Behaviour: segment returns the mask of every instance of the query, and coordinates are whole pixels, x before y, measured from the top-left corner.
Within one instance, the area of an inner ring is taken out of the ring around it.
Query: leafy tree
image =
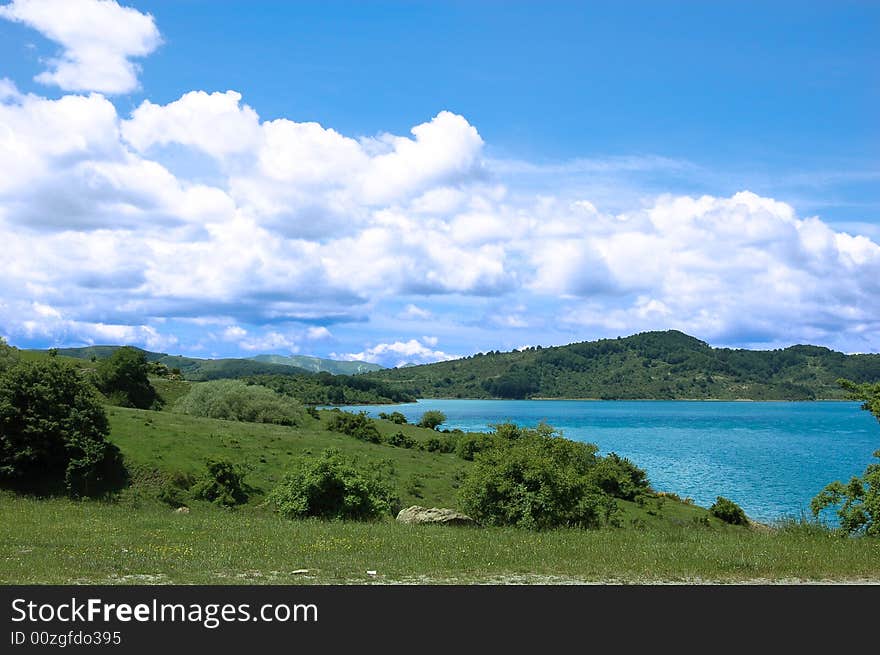
[[[718,496],[715,503],[709,508],[710,514],[729,524],[736,525],[747,525],[748,521],[747,517],[743,509],[735,502],[722,496]]]
[[[511,431],[504,435],[498,435],[491,447],[481,451],[474,457],[474,464],[462,483],[458,494],[464,511],[480,522],[493,525],[512,525],[534,529],[543,529],[561,526],[593,527],[601,524],[603,516],[611,513],[612,499],[597,488],[589,475],[597,462],[597,446],[564,439],[550,427],[542,424],[534,430],[519,429],[514,437]]]
[[[436,410],[429,410],[424,412],[417,426],[430,429],[435,430],[448,419],[442,411]]]
[[[238,380],[218,380],[195,384],[188,394],[179,400],[175,406],[175,411],[190,415],[236,421],[288,425],[301,425],[306,419],[307,412],[300,402],[293,398],[279,394],[265,387],[257,385],[250,385]]]
[[[408,423],[406,416],[402,413],[398,411],[395,411],[390,413],[382,412],[379,413],[379,418],[385,420],[392,422],[399,425],[406,424]]]
[[[193,486],[191,491],[194,497],[212,502],[225,507],[232,507],[246,503],[251,491],[250,487],[244,483],[244,471],[238,466],[227,460],[219,460],[211,459],[206,462],[206,473]]]
[[[862,408],[873,413],[880,421],[880,382],[857,384],[849,380],[841,379],[837,382],[843,388],[849,392],[850,398],[863,401]]]
[[[326,519],[348,519],[363,520],[374,519],[390,513],[399,505],[387,468],[361,467],[356,460],[344,456],[337,449],[328,449],[318,458],[305,461],[286,475],[275,489],[267,496],[267,504],[283,516],[289,518],[319,517]]]
[[[596,465],[592,470],[592,479],[601,490],[614,497],[626,500],[634,500],[637,496],[651,490],[646,471],[638,467],[627,458],[622,458],[613,452],[604,457],[600,458]]]
[[[839,481],[829,483],[811,502],[811,511],[816,518],[827,508],[837,507],[837,513],[840,523],[840,532],[844,534],[863,534],[880,538],[880,463],[870,463],[861,477],[853,476],[847,485]],[[840,384],[851,393],[852,397],[864,401],[862,408],[871,412],[880,420],[880,383],[859,385],[847,380],[839,380]],[[873,453],[874,458],[880,458],[880,449]]]
[[[3,337],[0,337],[0,373],[18,363],[19,359],[18,349],[9,345]]]
[[[332,417],[328,424],[328,429],[335,432],[343,433],[361,440],[377,444],[382,442],[382,438],[372,419],[371,420],[365,412],[354,413],[338,411],[333,413]]]
[[[148,409],[160,403],[158,395],[148,378],[149,367],[144,352],[127,346],[118,349],[108,358],[101,361],[98,367],[97,378],[97,387],[116,405]]]
[[[0,374],[0,480],[14,487],[36,491],[52,491],[62,488],[72,496],[95,495],[120,486],[126,481],[126,474],[118,448],[107,441],[109,428],[106,416],[90,385],[82,379],[74,368],[55,359],[21,363]]]
[[[411,437],[407,436],[403,432],[400,431],[388,437],[386,441],[390,446],[410,449],[417,446],[417,441]]]

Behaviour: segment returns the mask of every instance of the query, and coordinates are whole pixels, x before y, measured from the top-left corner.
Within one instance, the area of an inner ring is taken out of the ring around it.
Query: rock
[[[464,526],[475,525],[475,521],[471,517],[451,509],[441,508],[426,508],[419,506],[412,506],[400,511],[396,518],[397,521],[407,524],[435,524]]]
[[[186,506],[182,506],[173,511],[178,514],[189,514],[190,512],[190,508]]]

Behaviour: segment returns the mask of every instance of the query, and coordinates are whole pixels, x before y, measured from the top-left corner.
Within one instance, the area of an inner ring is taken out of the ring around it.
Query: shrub
[[[297,468],[285,475],[283,479],[267,497],[267,504],[280,514],[288,518],[318,517],[328,519],[346,519],[363,520],[374,519],[391,513],[399,504],[387,467],[361,467],[356,460],[344,456],[336,449],[327,449],[320,458],[303,461]]]
[[[417,441],[413,438],[406,435],[403,432],[399,431],[387,438],[387,443],[391,446],[409,449],[413,448],[417,446]]]
[[[381,435],[373,422],[364,411],[357,414],[339,411],[335,412],[328,424],[328,429],[331,431],[342,433],[370,443],[381,443],[382,439]]]
[[[206,500],[225,507],[231,507],[246,503],[251,491],[250,487],[243,482],[245,472],[238,466],[227,460],[216,460],[212,459],[207,461],[205,474],[192,486],[192,495],[196,498]]]
[[[81,378],[75,369],[54,359],[48,360],[18,364],[0,375],[0,480],[14,487],[35,491],[55,491],[61,489],[74,496],[99,494],[122,486],[128,478],[118,448],[106,440],[109,430],[106,415],[91,386]]]
[[[600,459],[592,471],[592,478],[597,487],[611,496],[626,500],[633,500],[639,495],[649,491],[650,487],[645,470],[638,467],[627,458],[622,458],[613,452]]]
[[[455,443],[448,439],[442,439],[435,437],[431,437],[423,444],[423,449],[429,452],[447,453],[451,453],[455,451]]]
[[[455,451],[458,457],[468,461],[472,461],[478,453],[490,447],[493,442],[492,437],[488,434],[470,433],[460,435],[456,440]]]
[[[438,410],[427,410],[422,416],[418,424],[419,428],[420,427],[436,430],[438,426],[445,422],[447,418],[445,414]]]
[[[408,423],[407,419],[405,415],[398,411],[395,411],[391,413],[379,412],[379,419],[387,420],[396,424],[400,425]]]
[[[187,503],[187,492],[193,487],[196,482],[195,478],[191,474],[179,472],[174,472],[162,482],[157,495],[158,499],[162,502],[172,507],[179,507]]]
[[[19,359],[18,349],[8,345],[7,341],[2,337],[0,337],[0,373],[13,366],[18,363]]]
[[[543,423],[534,430],[518,429],[516,438],[496,438],[493,445],[478,454],[459,491],[459,498],[464,511],[480,522],[495,525],[513,525],[526,528],[541,529],[563,526],[593,527],[601,524],[603,517],[612,515],[613,500],[596,488],[589,474],[596,463],[596,446],[564,439]]]
[[[195,384],[188,394],[179,400],[175,407],[176,411],[189,415],[237,421],[286,425],[300,425],[305,421],[306,411],[298,400],[277,393],[268,388],[257,385],[250,385],[238,380],[217,380]]]
[[[844,534],[864,534],[868,536],[880,537],[880,463],[870,463],[862,477],[854,476],[846,485],[839,481],[833,482],[825,487],[811,502],[811,507],[814,517],[818,518],[821,512],[827,508],[837,506],[837,513],[840,523],[839,531]],[[880,458],[880,449],[873,453],[874,458]]]
[[[733,501],[723,497],[719,496],[709,510],[712,515],[727,523],[734,525],[748,525],[748,520],[746,514],[740,506]]]
[[[111,356],[100,363],[97,372],[97,388],[108,397],[112,404],[143,409],[148,409],[161,404],[158,394],[148,379],[149,366],[144,352],[131,347],[123,347],[116,350]]]

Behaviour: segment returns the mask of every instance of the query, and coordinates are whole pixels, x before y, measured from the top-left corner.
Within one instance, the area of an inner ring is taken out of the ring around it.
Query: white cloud
[[[307,328],[305,337],[310,340],[318,340],[329,339],[333,336],[329,329],[323,326],[315,326]]]
[[[433,318],[433,313],[429,310],[411,303],[406,305],[403,311],[399,314],[399,318],[406,320],[428,320]]]
[[[222,339],[229,341],[236,341],[241,339],[248,334],[247,330],[239,326],[235,325],[234,326],[230,326],[225,329],[222,334]]]
[[[245,339],[239,342],[239,347],[245,350],[250,351],[268,352],[273,351],[284,351],[292,353],[297,353],[300,349],[292,338],[276,331],[270,331],[265,334],[258,337],[253,337]]]
[[[161,44],[161,37],[152,16],[118,4],[115,0],[15,0],[0,7],[0,18],[22,23],[38,31],[61,46],[62,50],[59,56],[48,60],[49,68],[34,79],[44,84],[55,85],[67,91],[96,91],[104,93],[126,93],[138,89],[138,67],[130,58],[147,56]]]
[[[387,366],[401,366],[407,364],[454,360],[458,357],[439,350],[432,350],[437,344],[436,339],[424,338],[420,341],[415,339],[378,344],[358,353],[334,354],[332,356],[351,361],[362,361],[381,364]]]
[[[441,301],[444,327],[422,326],[413,334],[438,333],[449,344],[448,331],[465,322],[488,343],[541,342],[545,327],[578,338],[675,327],[712,341],[734,344],[815,341],[846,349],[868,350],[880,348],[880,245],[866,236],[839,232],[817,217],[800,217],[791,205],[745,191],[728,197],[663,195],[610,214],[591,198],[529,194],[486,177],[480,135],[464,118],[445,112],[413,128],[411,137],[354,138],[316,124],[280,119],[262,123],[236,92],[187,94],[166,106],[145,102],[124,120],[103,95],[68,95],[55,100],[22,94],[7,82],[0,85],[0,313],[0,332],[82,342],[103,336],[170,344],[162,318],[192,321],[211,317],[219,338],[248,351],[295,351],[302,342],[343,341],[345,329],[306,326],[379,317],[403,297],[412,302],[387,314],[390,320],[436,322]],[[449,359],[434,337],[379,343],[347,357],[392,364]],[[196,182],[163,159],[170,144],[202,152],[215,160],[224,174],[214,187]]]
[[[147,99],[133,112],[130,119],[122,122],[122,135],[137,150],[143,152],[155,145],[164,145],[176,143],[196,148],[218,159],[234,153],[244,152],[253,149],[260,139],[259,117],[253,109],[246,105],[240,106],[241,95],[234,91],[207,93],[203,91],[194,91],[185,94],[178,100],[163,106],[154,104]]]

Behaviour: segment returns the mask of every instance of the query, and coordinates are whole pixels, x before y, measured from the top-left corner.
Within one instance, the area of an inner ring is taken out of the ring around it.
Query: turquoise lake
[[[862,474],[874,451],[880,449],[880,423],[855,402],[587,401],[560,401],[444,400],[430,399],[402,405],[344,407],[348,411],[365,411],[376,417],[380,411],[400,411],[413,423],[428,409],[442,410],[448,418],[442,428],[486,432],[491,424],[508,421],[532,427],[542,420],[563,431],[567,438],[595,443],[603,453],[613,451],[646,468],[653,488],[693,498],[698,505],[709,506],[719,494],[734,499],[754,520],[771,521],[808,512],[810,499],[830,481]]]

